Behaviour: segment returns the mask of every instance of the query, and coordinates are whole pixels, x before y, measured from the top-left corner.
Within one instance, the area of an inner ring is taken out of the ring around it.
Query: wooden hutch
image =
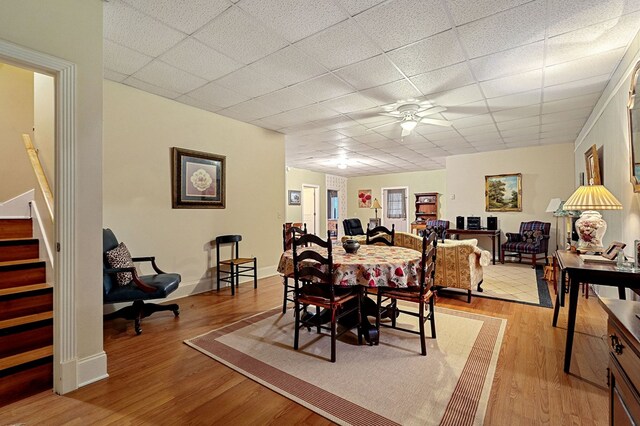
[[[435,192],[424,192],[422,193],[415,193],[415,221],[411,223],[411,233],[415,230],[424,229],[428,220],[438,220],[439,193]]]

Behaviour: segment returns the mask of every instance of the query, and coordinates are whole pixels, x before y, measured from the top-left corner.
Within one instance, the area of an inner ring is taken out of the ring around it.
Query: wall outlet
[[[455,200],[455,194],[451,194],[450,196],[450,200]]]

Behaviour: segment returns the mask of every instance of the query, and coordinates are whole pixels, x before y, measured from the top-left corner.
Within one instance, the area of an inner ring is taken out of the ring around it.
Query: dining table
[[[421,252],[405,247],[377,245],[361,245],[356,253],[347,253],[341,245],[334,245],[332,249],[333,271],[333,284],[342,287],[349,287],[359,285],[367,288],[386,287],[405,288],[418,287],[420,282],[419,276],[421,257]],[[367,342],[377,341],[378,336],[377,329],[366,320],[366,316],[375,316],[377,312],[377,304],[365,295],[362,300],[363,326]],[[290,248],[282,253],[277,269],[279,273],[290,278],[294,276],[293,253]],[[316,246],[310,246],[300,250],[313,250],[324,256],[327,256],[327,249]],[[312,260],[308,260],[309,265],[316,262]],[[322,316],[322,323],[326,318]]]

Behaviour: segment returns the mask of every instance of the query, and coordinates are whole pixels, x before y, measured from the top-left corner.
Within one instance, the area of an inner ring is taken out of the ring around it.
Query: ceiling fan
[[[370,128],[367,130],[372,130],[386,126],[399,123],[402,128],[402,137],[409,135],[414,128],[420,123],[442,126],[452,126],[451,122],[444,120],[427,118],[427,116],[439,113],[445,111],[446,107],[432,107],[430,104],[424,105],[417,103],[405,103],[400,105],[393,111],[381,112],[380,115],[391,116],[399,119],[399,120]]]

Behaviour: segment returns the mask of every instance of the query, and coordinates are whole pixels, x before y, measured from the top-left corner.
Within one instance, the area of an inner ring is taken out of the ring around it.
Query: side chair
[[[395,224],[393,224],[391,230],[390,230],[384,226],[377,226],[370,229],[369,225],[367,225],[366,238],[366,245],[381,243],[390,246],[394,246],[395,240]]]
[[[308,233],[306,223],[304,223],[302,228],[293,226],[288,227],[287,229],[286,224],[283,224],[283,229],[282,233],[283,237],[283,251],[292,249],[292,240]],[[282,314],[286,313],[287,301],[295,302],[294,296],[295,292],[295,287],[289,285],[289,278],[294,278],[290,276],[283,276],[283,284],[284,288],[283,303]]]
[[[254,289],[257,289],[257,261],[256,257],[248,257],[250,258],[239,257],[239,242],[243,240],[241,235],[224,235],[216,237],[216,263],[217,291],[220,291],[220,281],[230,283],[232,296],[235,295],[235,289],[239,284],[239,277],[253,277]],[[232,254],[231,258],[224,260],[220,259],[221,246],[232,244]],[[221,277],[221,272],[227,272],[227,277]],[[221,265],[230,269],[225,271],[221,270]]]
[[[431,337],[436,338],[434,303],[435,291],[434,287],[435,265],[437,240],[436,233],[434,232],[422,238],[422,250],[419,286],[406,288],[378,287],[377,300],[376,328],[379,332],[381,326],[389,326],[385,324],[381,324],[380,320],[383,313],[387,314],[391,319],[391,328],[420,335],[421,353],[425,357],[427,353],[426,347],[425,322],[429,319],[431,328]],[[400,313],[410,315],[418,318],[419,331],[397,326],[397,318]],[[418,304],[418,313],[398,308],[397,300],[409,302]],[[390,304],[383,308],[382,304],[390,300]],[[428,305],[428,312],[425,316],[425,310]]]

